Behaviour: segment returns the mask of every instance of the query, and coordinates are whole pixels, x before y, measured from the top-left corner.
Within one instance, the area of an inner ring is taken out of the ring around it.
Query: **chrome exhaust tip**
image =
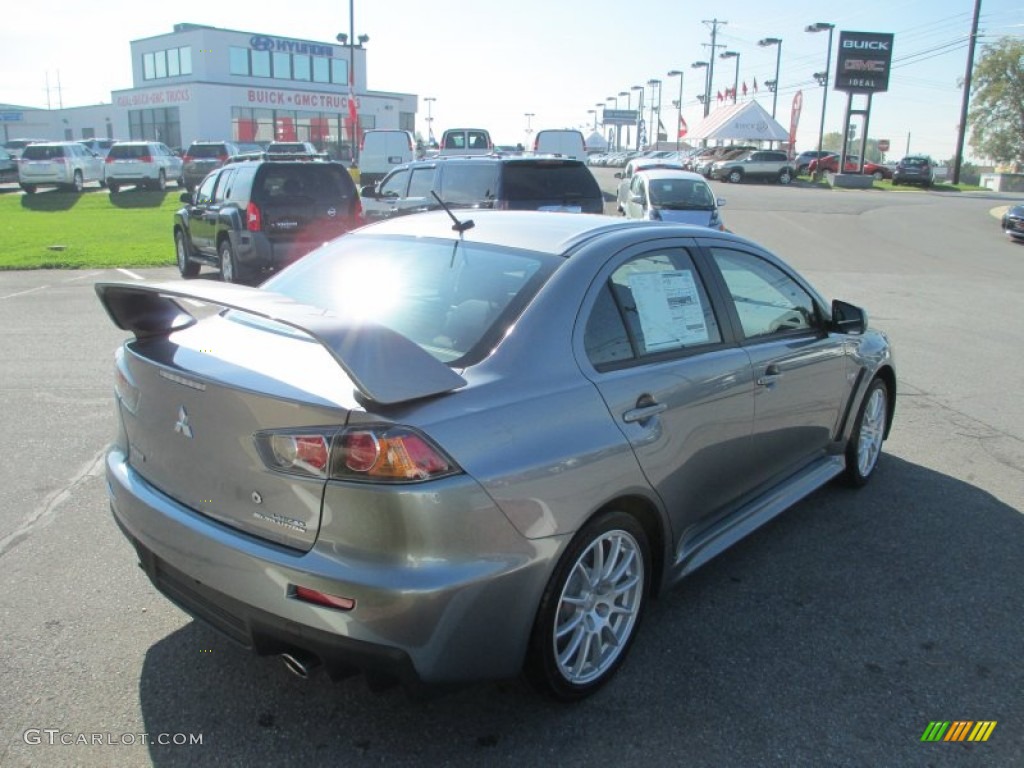
[[[314,656],[300,651],[293,651],[279,654],[286,668],[290,672],[301,679],[305,680],[309,679],[311,672],[319,663],[318,659]]]

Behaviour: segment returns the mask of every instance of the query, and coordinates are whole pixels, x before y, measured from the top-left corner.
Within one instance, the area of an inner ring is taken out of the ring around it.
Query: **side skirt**
[[[840,456],[826,456],[810,464],[695,536],[686,538],[681,542],[673,564],[673,582],[690,573],[783,512],[843,472],[845,468],[845,458]]]

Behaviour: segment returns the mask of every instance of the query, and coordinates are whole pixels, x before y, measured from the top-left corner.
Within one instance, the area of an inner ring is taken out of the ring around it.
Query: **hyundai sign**
[[[327,57],[333,56],[333,50],[332,46],[272,37],[265,35],[255,35],[250,38],[250,48],[259,51],[276,51]]]
[[[887,91],[891,63],[894,34],[840,31],[839,49],[836,67],[835,89],[849,92],[870,93]]]

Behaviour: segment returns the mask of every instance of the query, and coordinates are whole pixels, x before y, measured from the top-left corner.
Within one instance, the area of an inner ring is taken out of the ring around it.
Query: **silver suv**
[[[781,184],[789,184],[795,176],[795,171],[784,151],[754,150],[740,155],[734,158],[717,162],[711,166],[710,177],[737,184],[745,179],[758,179],[768,181],[776,180]]]
[[[39,186],[54,186],[75,192],[82,192],[84,184],[92,182],[103,183],[103,159],[77,142],[46,142],[31,144],[25,147],[19,160],[18,169],[19,184],[27,194],[33,194]]]
[[[152,141],[125,141],[114,143],[106,157],[104,178],[111,193],[117,193],[122,186],[129,185],[159,190],[164,190],[168,181],[174,180],[181,186],[185,186],[182,180],[183,162],[172,150],[163,143]]]

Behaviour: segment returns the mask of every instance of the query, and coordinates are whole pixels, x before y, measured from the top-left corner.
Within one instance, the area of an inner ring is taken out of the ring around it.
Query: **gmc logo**
[[[862,72],[885,73],[885,62],[881,60],[869,60],[847,59],[844,63],[844,71],[849,72]]]
[[[861,49],[883,51],[889,51],[889,45],[887,42],[862,40],[844,40],[842,44],[843,48],[848,49]]]

